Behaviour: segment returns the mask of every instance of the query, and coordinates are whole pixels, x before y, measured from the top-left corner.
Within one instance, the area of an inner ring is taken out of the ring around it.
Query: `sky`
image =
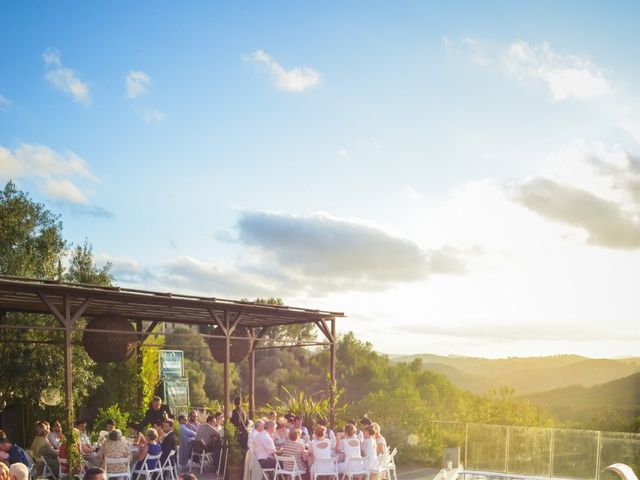
[[[12,181],[62,217],[65,237],[77,245],[88,239],[100,265],[110,262],[118,285],[229,298],[282,297],[287,304],[345,312],[337,330],[352,331],[379,351],[392,354],[427,353],[495,357],[574,353],[596,357],[637,355],[640,270],[640,68],[638,53],[640,4],[636,2],[159,2],[33,2],[5,2],[0,9],[0,182]]]

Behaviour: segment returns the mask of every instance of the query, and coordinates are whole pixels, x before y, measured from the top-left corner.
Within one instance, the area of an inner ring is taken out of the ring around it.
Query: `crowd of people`
[[[220,412],[208,415],[201,424],[197,410],[178,416],[177,437],[172,414],[159,397],[154,397],[142,422],[127,424],[127,436],[123,435],[114,419],[107,420],[97,435],[97,441],[92,442],[87,432],[87,423],[83,419],[75,422],[77,450],[85,459],[84,475],[91,471],[98,475],[105,470],[108,459],[119,459],[123,462],[109,462],[109,473],[123,473],[139,470],[145,465],[151,469],[164,465],[173,451],[178,453],[169,460],[176,466],[188,466],[194,451],[199,462],[207,455],[213,464],[217,464],[225,446],[224,414]],[[369,469],[373,467],[379,455],[388,452],[386,441],[378,425],[365,416],[358,421],[350,420],[341,431],[335,432],[329,428],[325,419],[318,417],[310,431],[303,423],[302,417],[294,413],[279,416],[274,412],[253,422],[242,409],[240,397],[235,397],[235,406],[230,421],[235,426],[238,443],[242,449],[251,451],[262,468],[275,468],[275,454],[293,457],[300,472],[308,475],[317,459],[335,458],[339,472],[343,472],[349,459],[354,457],[363,458]],[[50,474],[57,476],[69,476],[69,441],[65,436],[60,422],[38,421],[35,426],[35,436],[28,453],[20,446],[10,442],[4,432],[0,431],[0,462],[7,470],[1,470],[0,480],[14,480],[13,465],[22,465],[29,472],[35,463],[36,475],[44,475],[45,464]],[[22,468],[16,467],[15,480],[27,480],[20,476]],[[159,460],[154,459],[159,454]]]

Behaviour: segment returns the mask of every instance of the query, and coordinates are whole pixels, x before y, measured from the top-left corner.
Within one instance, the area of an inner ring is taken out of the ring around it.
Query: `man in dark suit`
[[[177,441],[176,436],[173,429],[173,422],[170,420],[165,420],[163,423],[163,427],[164,437],[161,444],[162,453],[161,454],[161,465],[163,465],[172,450],[177,453]],[[176,465],[175,464],[176,460],[175,455],[172,458],[172,464]]]

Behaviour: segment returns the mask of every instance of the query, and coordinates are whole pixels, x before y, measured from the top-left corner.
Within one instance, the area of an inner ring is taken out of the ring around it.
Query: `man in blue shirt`
[[[32,466],[31,460],[27,454],[24,449],[17,445],[11,444],[8,439],[5,437],[0,440],[0,450],[9,454],[8,460],[10,465],[17,463],[22,463],[28,467]]]

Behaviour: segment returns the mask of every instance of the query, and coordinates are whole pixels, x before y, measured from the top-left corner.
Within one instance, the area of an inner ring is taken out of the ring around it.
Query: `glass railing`
[[[476,424],[466,424],[455,422],[435,422],[442,439],[447,446],[455,445],[461,447],[461,458],[466,469],[523,475],[557,477],[590,480],[618,480],[614,474],[602,470],[607,466],[616,463],[628,464],[636,472],[640,472],[640,434],[616,432],[602,432],[598,431]]]

